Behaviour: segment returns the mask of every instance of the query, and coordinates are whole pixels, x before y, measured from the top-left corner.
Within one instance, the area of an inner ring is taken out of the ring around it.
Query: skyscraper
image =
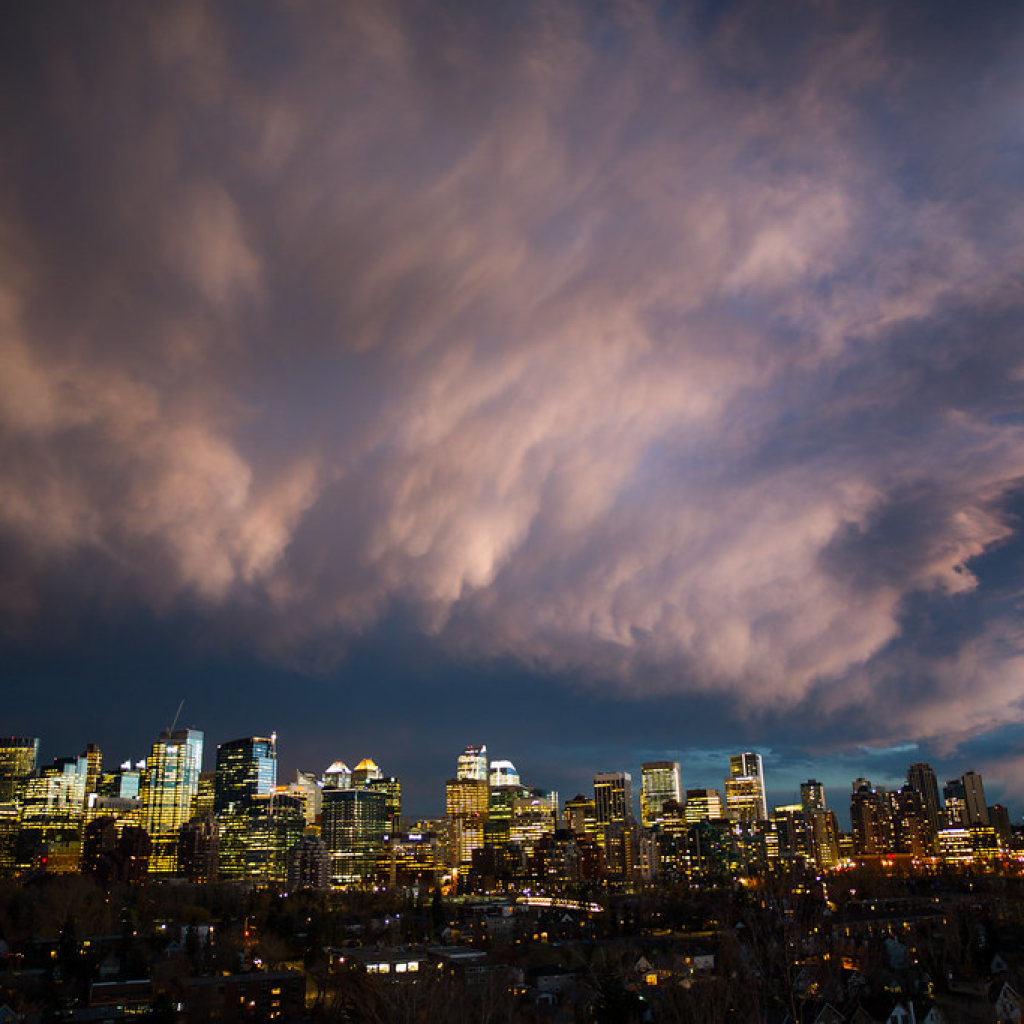
[[[484,846],[484,827],[488,819],[490,804],[490,791],[484,767],[485,778],[457,778],[446,783],[446,812],[448,817],[453,866],[468,866],[472,861],[472,852]]]
[[[36,769],[38,760],[39,738],[13,737],[2,737],[0,741],[0,804],[10,804],[19,802],[26,780]]]
[[[462,780],[488,781],[488,762],[486,745],[472,746],[466,748],[462,754],[458,757],[457,764],[456,778]]]
[[[227,879],[244,877],[246,873],[246,855],[250,821],[256,797],[268,797],[276,787],[277,777],[276,733],[268,737],[246,737],[226,742],[218,746],[214,779],[214,812],[220,828],[218,876]]]
[[[942,808],[940,800],[936,773],[927,762],[916,762],[909,766],[907,774],[907,784],[921,795],[922,801],[932,843],[934,843],[940,827],[940,819]]]
[[[192,802],[197,792],[203,752],[203,732],[193,729],[179,729],[173,731],[165,730],[153,746],[144,771],[141,792],[143,804],[143,825],[153,841],[148,870],[154,874],[173,874],[177,868],[178,834],[180,827],[188,821],[192,812]]]
[[[981,775],[971,771],[964,773],[961,779],[967,816],[967,826],[988,826],[989,818],[984,790]]]
[[[681,803],[680,763],[672,761],[645,762],[641,767],[642,778],[641,801],[641,819],[644,826],[650,828],[661,819],[663,806],[668,802]]]
[[[761,754],[746,752],[730,756],[730,777],[725,780],[726,805],[729,817],[739,821],[756,820],[764,820],[768,819]]]
[[[821,782],[812,779],[800,784],[801,805],[804,812],[808,815],[815,811],[823,811],[827,809],[826,804],[824,786]]]
[[[352,773],[352,777],[351,784],[353,788],[359,789],[363,789],[367,788],[370,782],[382,779],[383,775],[381,770],[371,758],[363,758],[356,766]]]
[[[626,772],[597,773],[594,777],[594,797],[596,817],[599,824],[628,824],[634,820],[632,802],[632,779],[630,774]]]
[[[372,882],[377,859],[382,849],[387,823],[387,799],[385,793],[370,790],[348,789],[331,789],[323,792],[321,836],[329,854],[331,883],[334,887]]]
[[[685,820],[689,825],[704,821],[721,819],[723,815],[720,792],[716,789],[687,789],[684,814]]]

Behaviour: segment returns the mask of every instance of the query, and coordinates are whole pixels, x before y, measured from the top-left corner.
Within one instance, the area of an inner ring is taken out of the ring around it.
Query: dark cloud
[[[778,751],[918,743],[941,752],[1019,722],[1019,612],[999,569],[1020,544],[1019,494],[1024,474],[1020,178],[1021,10],[1009,4],[966,15],[956,5],[842,6],[811,4],[620,5],[601,13],[576,4],[398,4],[232,8],[203,5],[12,7],[1,45],[0,377],[0,609],[20,662],[56,627],[69,652],[89,613],[116,632],[143,608],[164,642],[187,619],[184,640],[206,659],[241,659],[323,694],[371,649],[419,650],[434,672],[393,663],[395,705],[436,694],[439,673],[509,673],[516,685],[636,716],[630,749],[673,749],[668,729],[644,740],[654,708],[696,703],[724,743],[768,729]]]

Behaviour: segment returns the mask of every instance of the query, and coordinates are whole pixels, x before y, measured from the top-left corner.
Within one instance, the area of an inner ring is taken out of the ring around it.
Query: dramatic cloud
[[[223,638],[293,665],[322,666],[344,658],[352,640],[398,612],[464,663],[507,657],[623,695],[706,694],[735,717],[805,710],[820,738],[840,718],[845,742],[926,738],[951,745],[1020,718],[1024,657],[1012,583],[986,583],[977,559],[1017,543],[1021,527],[1008,502],[1024,481],[1024,211],[1021,200],[1024,23],[1012,6],[968,14],[921,5],[617,5],[603,14],[584,4],[383,4],[237,7],[176,5],[24,9],[5,46],[0,218],[0,549],[7,554],[0,595],[9,636],[28,636],[81,601],[110,609],[199,607]],[[974,623],[949,651],[929,648],[931,620],[909,614],[925,598]]]

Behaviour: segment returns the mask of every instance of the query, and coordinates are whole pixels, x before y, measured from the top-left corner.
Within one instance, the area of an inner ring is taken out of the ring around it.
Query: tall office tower
[[[645,762],[641,767],[642,778],[641,799],[641,821],[644,826],[650,828],[661,820],[664,805],[670,802],[681,803],[680,763],[673,761]]]
[[[22,869],[43,869],[56,873],[76,872],[79,868],[82,834],[87,763],[84,757],[57,758],[51,766],[44,767],[26,783],[20,814],[20,826],[16,846],[16,865]]]
[[[720,794],[717,789],[704,789],[687,789],[684,813],[685,821],[689,824],[693,824],[703,821],[715,820],[724,818]]]
[[[364,758],[357,765],[352,774],[351,784],[353,788],[360,789],[366,789],[371,781],[379,780],[383,778],[383,774],[379,767],[369,758]]]
[[[907,773],[907,784],[921,795],[922,801],[932,843],[934,843],[941,825],[942,805],[940,800],[936,774],[928,762],[915,762],[909,766]]]
[[[102,751],[95,743],[89,743],[82,755],[87,761],[87,772],[85,790],[86,795],[97,792],[98,781],[102,774]]]
[[[488,762],[486,745],[468,746],[458,758],[457,764],[456,779],[463,780],[488,781]]]
[[[337,760],[325,770],[323,778],[323,789],[351,789],[353,773],[343,761]]]
[[[630,824],[634,819],[632,801],[632,778],[628,772],[609,772],[594,775],[594,799],[596,818],[599,825],[614,824]]]
[[[387,821],[386,797],[384,793],[357,789],[331,789],[323,792],[321,836],[330,856],[331,885],[339,887],[373,882],[377,858],[382,850]]]
[[[220,830],[218,876],[225,879],[243,878],[247,875],[246,866],[249,825],[255,798],[259,796],[267,796],[276,788],[277,768],[276,733],[268,737],[246,737],[220,744],[217,749],[214,783],[214,811]]]
[[[0,741],[0,805],[19,803],[24,790],[25,783],[36,769],[38,760],[39,738],[11,737],[2,737]]]
[[[131,768],[131,761],[126,761],[117,769],[102,773],[96,783],[96,793],[101,797],[107,798],[124,799],[138,798],[140,793],[141,771]]]
[[[634,823],[631,774],[624,772],[598,773],[594,778],[594,798],[599,840],[604,852],[606,868],[611,878],[625,879],[631,872],[638,852],[632,827]]]
[[[868,779],[858,778],[853,784],[851,800],[851,822],[856,853],[863,855],[874,855],[894,852],[893,826],[890,805],[884,790],[874,788]]]
[[[730,777],[725,780],[726,805],[729,817],[738,821],[759,820],[763,821],[768,819],[763,773],[762,758],[758,753],[747,752],[730,756]]]
[[[910,854],[916,857],[925,857],[932,851],[932,841],[926,812],[921,794],[908,784],[898,791],[890,794],[890,802],[893,826],[894,849],[897,853]]]
[[[387,820],[387,829],[389,834],[396,835],[401,831],[402,790],[401,781],[395,776],[383,776],[369,781],[367,788],[371,790],[384,793],[386,798]]]
[[[966,828],[968,824],[968,817],[965,792],[962,779],[947,780],[943,788],[944,814],[946,827],[957,827]]]
[[[144,771],[141,790],[143,805],[143,826],[150,835],[152,842],[149,864],[150,873],[163,875],[176,873],[177,868],[178,832],[191,816],[193,801],[197,793],[201,768],[204,736],[201,731],[193,729],[178,729],[173,731],[165,730],[153,746]]]
[[[287,875],[287,852],[301,839],[306,827],[303,801],[280,790],[268,794],[255,795],[250,801],[242,857],[242,876],[255,882],[285,882]]]
[[[453,867],[464,867],[471,864],[473,851],[484,846],[484,828],[488,818],[490,802],[490,789],[484,767],[485,778],[457,778],[446,783],[446,812],[448,819]]]
[[[813,846],[816,864],[819,869],[827,870],[836,866],[839,861],[839,850],[838,846],[839,832],[838,822],[834,813],[829,810],[815,810],[810,812],[810,818],[813,840]]]
[[[967,815],[967,826],[989,826],[989,819],[986,800],[981,775],[969,770],[961,778]]]
[[[800,784],[801,805],[804,812],[808,815],[815,811],[823,811],[827,809],[825,795],[824,786],[821,782],[812,779]]]
[[[511,761],[505,760],[490,761],[489,781],[490,787],[517,786],[521,784],[520,775]]]
[[[320,816],[321,808],[322,789],[317,780],[315,773],[300,770],[296,770],[295,779],[288,787],[289,794],[295,796],[303,801],[306,822],[308,826],[314,825]]]

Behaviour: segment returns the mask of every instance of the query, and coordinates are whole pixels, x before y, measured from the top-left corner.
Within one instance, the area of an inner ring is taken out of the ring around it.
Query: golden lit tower
[[[190,819],[193,800],[197,793],[202,760],[204,735],[196,729],[164,730],[147,759],[141,790],[143,806],[143,824],[152,841],[149,871],[153,874],[171,874],[177,870],[178,835],[180,828]]]
[[[726,807],[730,818],[741,821],[756,820],[764,821],[768,819],[761,754],[746,752],[730,756],[730,777],[725,780]]]
[[[680,766],[678,762],[672,761],[647,762],[641,766],[642,778],[641,801],[641,819],[644,826],[650,828],[660,821],[664,805],[670,802],[681,804]]]
[[[39,738],[3,737],[0,741],[0,804],[19,803],[26,779],[36,770],[38,760]]]

